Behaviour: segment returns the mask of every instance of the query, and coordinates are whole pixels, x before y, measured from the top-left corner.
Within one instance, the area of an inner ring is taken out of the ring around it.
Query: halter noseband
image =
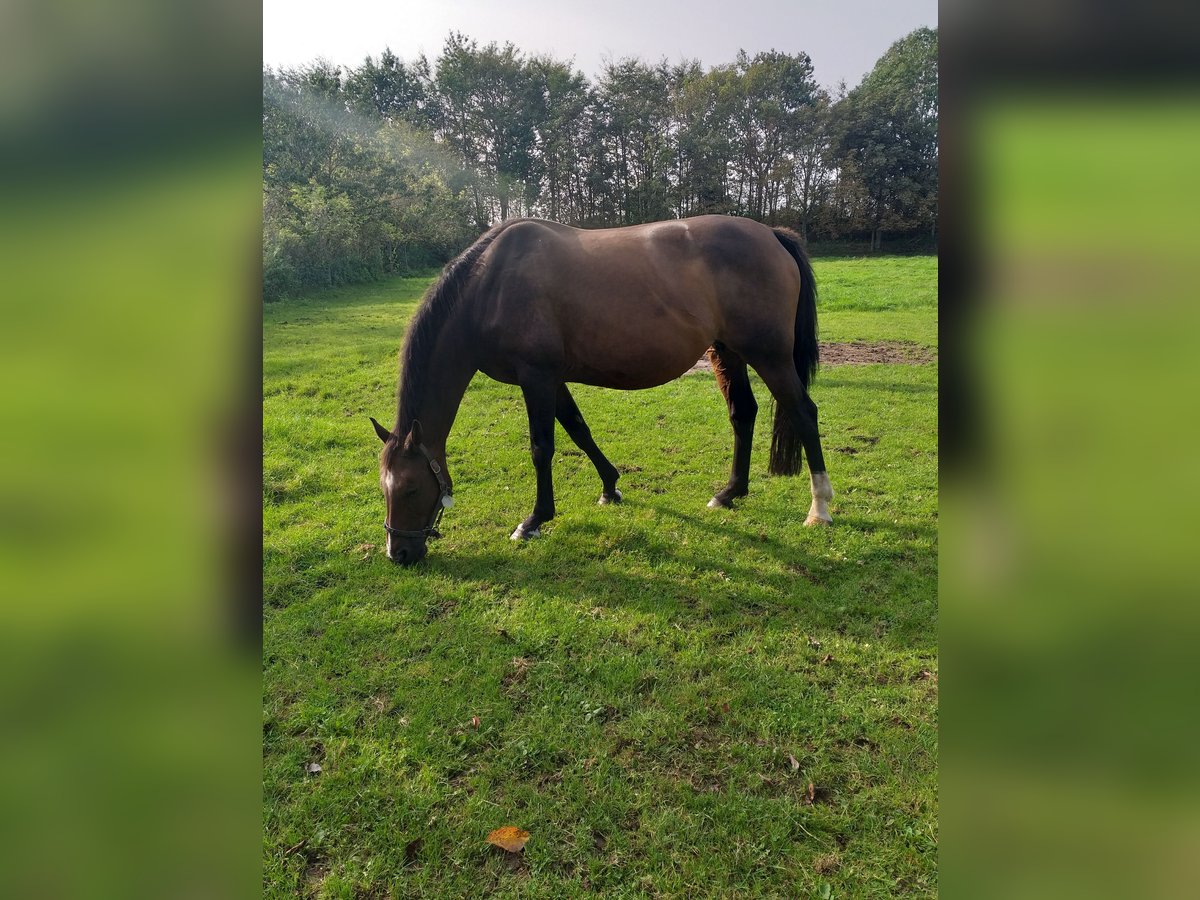
[[[437,480],[440,492],[428,525],[421,530],[403,530],[392,527],[385,520],[384,527],[389,535],[407,538],[441,538],[441,534],[437,529],[445,509],[453,505],[453,498],[450,484],[446,478],[443,469],[422,444],[418,444],[417,449],[425,459],[430,469]]]

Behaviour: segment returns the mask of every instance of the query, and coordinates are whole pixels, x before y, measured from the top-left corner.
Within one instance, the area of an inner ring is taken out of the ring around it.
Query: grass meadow
[[[920,897],[937,893],[937,363],[822,368],[814,387],[834,496],[832,529],[800,528],[809,504],[808,478],[766,476],[770,397],[755,378],[760,408],[749,495],[732,512],[704,505],[727,478],[733,437],[711,372],[693,373],[655,390],[626,393],[575,386],[572,390],[600,446],[620,470],[624,504],[599,507],[599,481],[588,461],[559,428],[554,466],[558,514],[537,541],[517,546],[507,536],[532,508],[534,480],[520,390],[475,376],[447,446],[456,499],[424,564],[401,569],[382,556],[384,512],[370,415],[393,422],[398,350],[406,323],[430,279],[410,277],[268,305],[264,322],[264,891],[271,897]],[[907,341],[937,347],[937,260],[932,257],[816,260],[822,341]],[[489,831],[507,824],[531,832],[523,853],[512,856],[485,843]]]

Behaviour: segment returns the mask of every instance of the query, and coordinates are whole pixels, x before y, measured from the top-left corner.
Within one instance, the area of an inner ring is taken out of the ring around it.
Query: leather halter
[[[441,538],[441,534],[437,529],[445,509],[453,505],[453,499],[451,487],[441,466],[426,449],[423,444],[418,444],[417,449],[425,459],[430,469],[437,480],[440,492],[434,508],[430,516],[429,524],[420,530],[405,530],[394,528],[385,521],[384,527],[388,534],[398,537],[411,538]]]

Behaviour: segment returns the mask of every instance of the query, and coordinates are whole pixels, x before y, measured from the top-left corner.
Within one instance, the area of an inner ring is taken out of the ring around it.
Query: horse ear
[[[376,433],[382,442],[386,443],[393,437],[390,431],[382,426],[374,417],[370,417],[370,420],[374,427]]]
[[[414,420],[409,434],[404,444],[404,451],[415,453],[417,448],[423,443],[422,429],[419,420]]]

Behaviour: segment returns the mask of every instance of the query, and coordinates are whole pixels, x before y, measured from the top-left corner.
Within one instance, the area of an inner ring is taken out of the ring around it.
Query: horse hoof
[[[723,500],[715,496],[708,502],[707,507],[711,509],[716,509],[723,508],[732,509],[733,505],[732,502]]]
[[[826,519],[813,515],[809,515],[804,522],[804,527],[825,526],[829,526],[833,523],[831,519]]]
[[[539,528],[535,528],[530,530],[526,530],[523,525],[519,525],[509,538],[514,541],[528,540],[541,537],[541,533]]]
[[[619,489],[615,489],[612,495],[603,492],[598,502],[598,505],[606,505],[620,503],[622,500],[623,495]]]

